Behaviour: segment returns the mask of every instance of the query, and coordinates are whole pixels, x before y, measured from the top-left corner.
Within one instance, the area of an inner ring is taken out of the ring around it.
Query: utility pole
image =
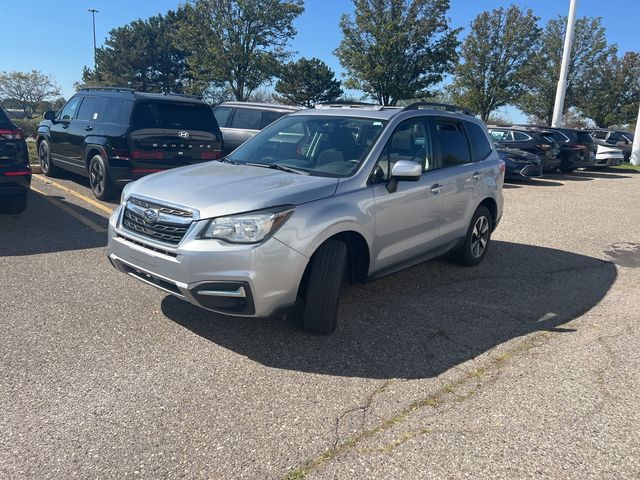
[[[93,39],[94,59],[94,71],[97,63],[96,58],[96,50],[97,52],[96,43],[96,39],[95,18],[95,14],[100,12],[94,8],[88,10],[91,14],[92,12],[93,32]]]
[[[567,21],[567,27],[566,31],[561,69],[556,93],[552,123],[552,127],[557,127],[562,126],[563,122],[562,117],[567,84],[568,68],[570,58],[575,20],[575,15],[577,0],[570,0],[570,6]]]
[[[637,118],[635,131],[630,161],[632,165],[640,166],[640,107],[639,109],[639,113]]]

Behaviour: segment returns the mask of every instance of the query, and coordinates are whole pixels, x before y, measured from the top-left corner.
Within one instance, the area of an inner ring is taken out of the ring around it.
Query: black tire
[[[479,206],[473,216],[468,229],[463,246],[452,252],[453,259],[460,264],[469,267],[474,267],[481,263],[489,248],[493,224],[493,220],[491,214],[487,208],[483,206]],[[483,245],[481,240],[485,240]]]
[[[330,239],[318,248],[311,260],[301,314],[304,329],[312,334],[328,335],[335,331],[337,324],[337,313],[340,291],[345,279],[347,265],[348,249],[346,244],[339,240]]]
[[[0,213],[12,215],[17,215],[23,213],[26,208],[27,204],[27,195],[16,195],[11,197],[0,198]]]
[[[564,166],[559,167],[559,169],[564,173],[572,173],[575,169],[575,167]]]
[[[117,192],[117,188],[110,178],[109,173],[103,158],[99,155],[95,155],[91,159],[88,166],[89,180],[92,192],[97,199],[105,201],[110,200],[116,196]]]
[[[51,158],[50,147],[47,140],[42,140],[38,146],[38,158],[42,171],[45,176],[51,177],[55,177],[59,173],[59,169],[53,162]]]
[[[554,173],[557,169],[557,167],[545,167],[547,168],[543,168],[543,173],[548,173],[546,174]]]

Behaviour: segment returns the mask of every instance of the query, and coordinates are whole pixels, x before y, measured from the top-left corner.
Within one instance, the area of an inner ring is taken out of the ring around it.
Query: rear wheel
[[[9,197],[0,198],[0,213],[15,215],[22,213],[26,209],[27,203],[27,195],[17,195]]]
[[[51,177],[57,175],[58,169],[54,164],[51,158],[50,147],[46,140],[42,140],[38,147],[38,157],[41,168],[44,175]]]
[[[348,253],[347,245],[339,240],[331,239],[321,245],[312,257],[302,307],[302,317],[304,329],[311,333],[325,335],[333,333],[337,325],[337,313],[340,290],[345,279]]]
[[[103,158],[99,155],[94,155],[89,164],[89,178],[91,189],[95,197],[100,200],[109,200],[115,197],[117,192],[117,187],[111,180]]]
[[[466,235],[464,244],[452,253],[454,260],[462,265],[470,267],[478,265],[483,259],[489,247],[492,230],[492,218],[491,214],[487,208],[483,206],[479,206],[473,216]]]
[[[562,166],[558,168],[564,173],[572,173],[575,169],[575,167],[566,166]]]

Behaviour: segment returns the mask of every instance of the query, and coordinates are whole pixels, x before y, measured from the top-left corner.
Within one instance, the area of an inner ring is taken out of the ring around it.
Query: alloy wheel
[[[475,259],[482,256],[487,247],[490,233],[488,217],[480,216],[477,219],[472,232],[471,243],[471,253]]]

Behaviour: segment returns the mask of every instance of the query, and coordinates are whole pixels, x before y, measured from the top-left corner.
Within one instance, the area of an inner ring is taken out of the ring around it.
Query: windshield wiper
[[[223,157],[217,160],[220,162],[225,163],[229,163],[235,165],[239,165],[239,163],[233,160],[227,158],[227,157]]]
[[[309,175],[308,172],[291,167],[284,165],[275,163],[273,164],[255,163],[247,162],[243,162],[244,165],[259,167],[274,169],[286,172],[291,173],[302,175]]]

